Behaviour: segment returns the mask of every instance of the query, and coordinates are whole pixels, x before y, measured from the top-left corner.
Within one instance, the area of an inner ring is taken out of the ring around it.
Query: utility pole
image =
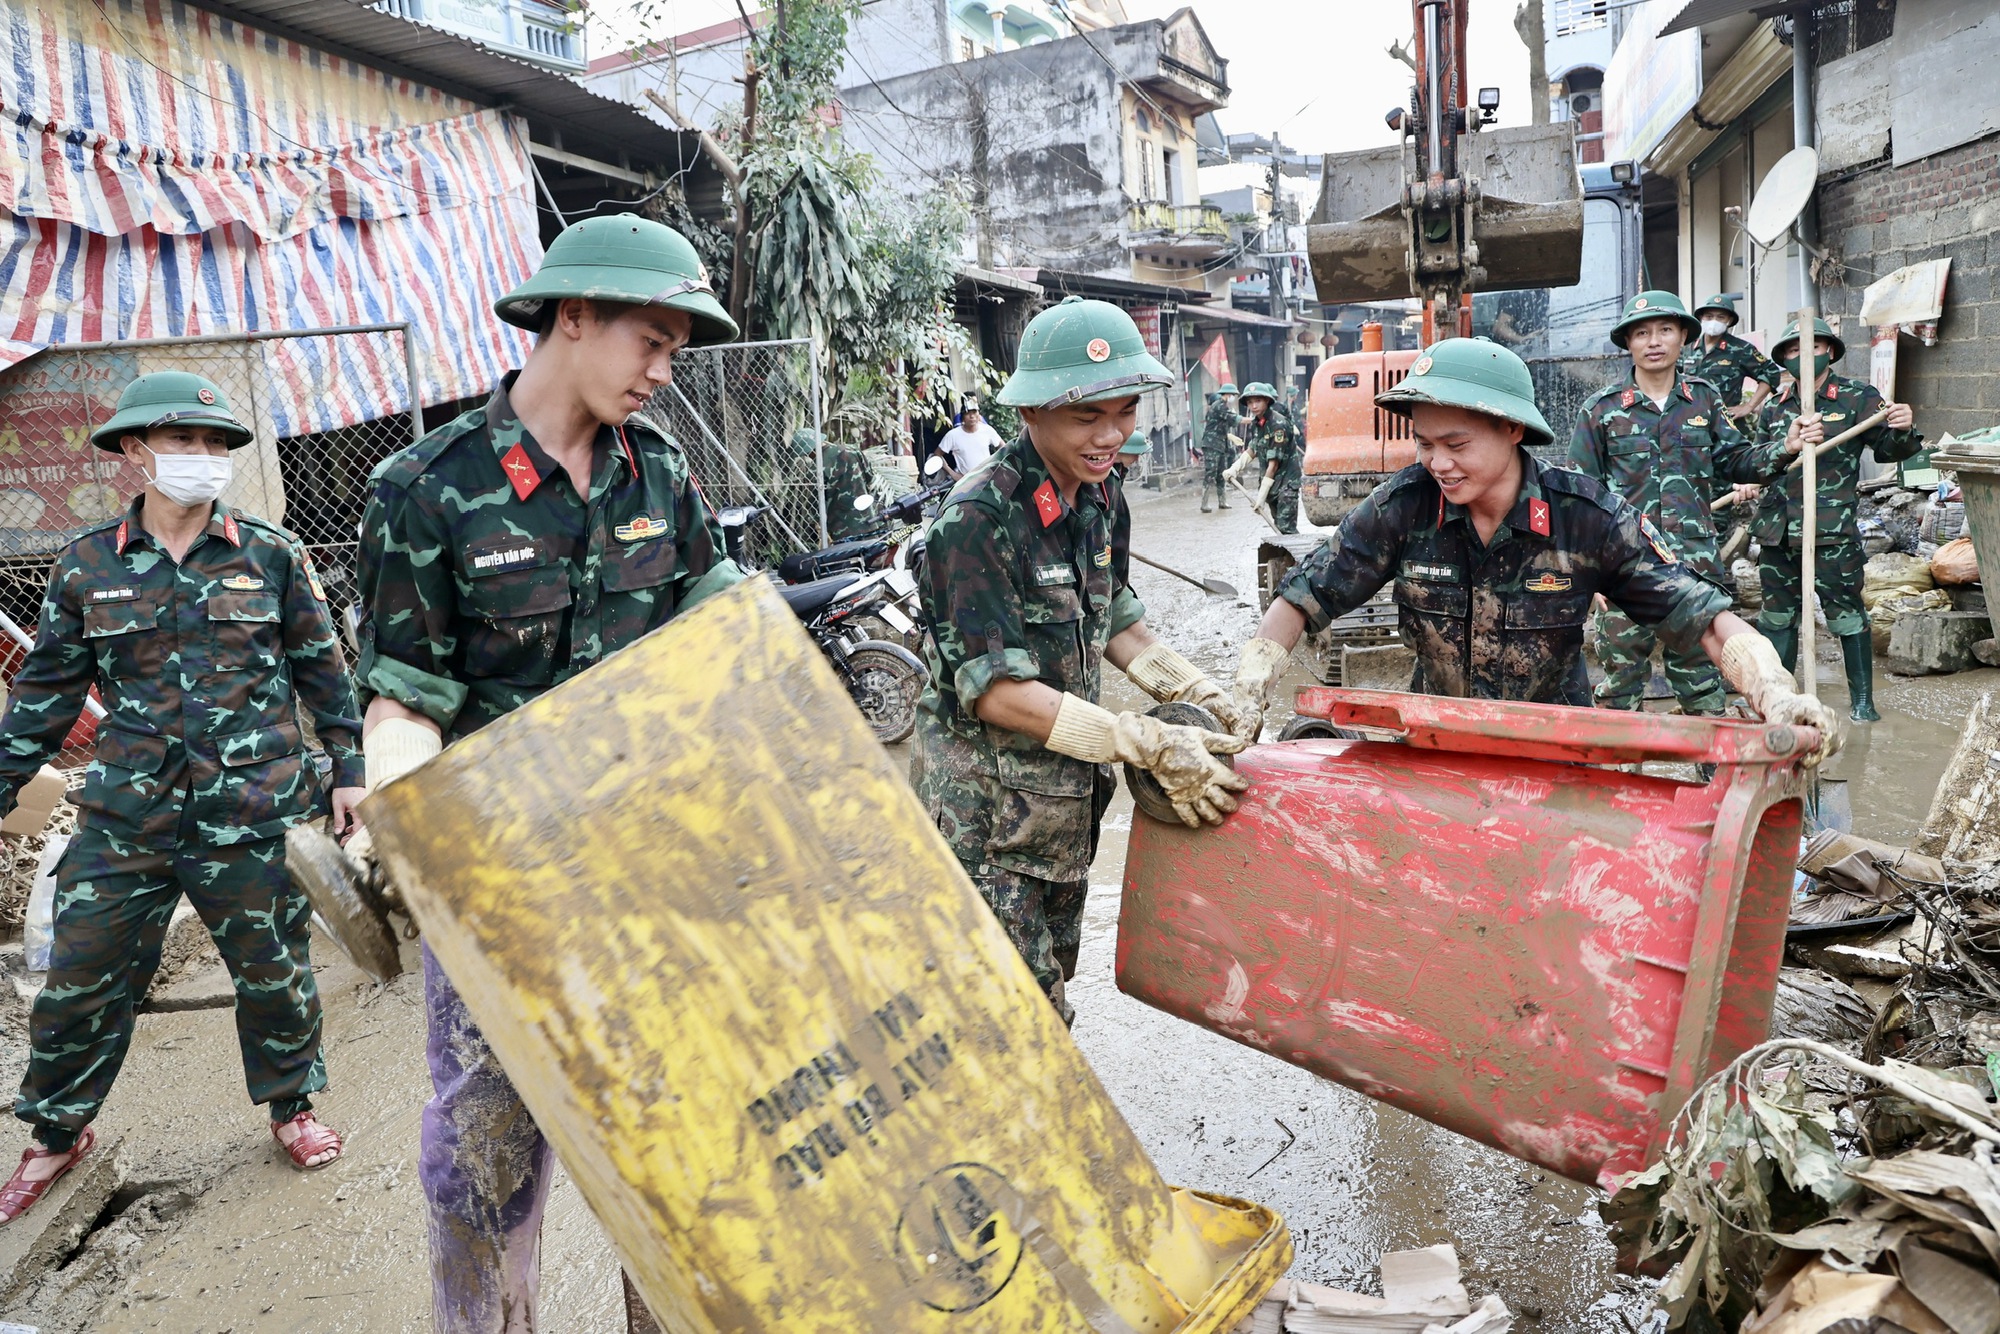
[[[1549,123],[1549,95],[1546,62],[1546,34],[1544,18],[1544,0],[1523,0],[1516,13],[1514,21],[1516,31],[1528,49],[1529,63],[1528,74],[1531,122],[1534,126]]]

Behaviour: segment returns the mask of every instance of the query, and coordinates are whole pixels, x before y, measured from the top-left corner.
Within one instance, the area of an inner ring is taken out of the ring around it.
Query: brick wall
[[[1937,346],[1926,348],[1908,335],[1899,340],[1898,396],[1916,407],[1918,425],[1933,442],[1946,432],[1961,435],[2000,422],[2000,294],[1994,270],[2000,269],[2000,136],[1990,136],[1900,168],[1884,164],[1820,185],[1819,197],[1820,234],[1840,255],[1847,268],[1845,286],[1822,286],[1822,298],[1829,311],[1842,315],[1841,329],[1850,349],[1840,368],[1844,374],[1867,378],[1867,332],[1857,321],[1863,289],[1870,281],[1901,266],[1949,256],[1952,264]]]

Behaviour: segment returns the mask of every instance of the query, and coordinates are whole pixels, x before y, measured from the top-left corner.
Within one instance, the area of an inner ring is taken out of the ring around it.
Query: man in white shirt
[[[963,477],[984,463],[993,451],[1005,444],[1000,435],[983,419],[977,399],[968,399],[964,403],[959,426],[945,433],[938,447],[945,455],[952,477]]]

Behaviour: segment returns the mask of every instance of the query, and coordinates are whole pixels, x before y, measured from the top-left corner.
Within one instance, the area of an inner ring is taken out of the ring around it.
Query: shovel
[[[1259,502],[1254,494],[1239,480],[1231,478],[1230,482],[1250,503],[1250,508],[1262,518],[1274,533],[1280,533],[1273,516],[1268,506]]]
[[[1218,579],[1198,579],[1177,569],[1134,552],[1129,552],[1131,558],[1145,565],[1171,575],[1197,587],[1214,596],[1233,598],[1238,597],[1238,590],[1232,585]]]

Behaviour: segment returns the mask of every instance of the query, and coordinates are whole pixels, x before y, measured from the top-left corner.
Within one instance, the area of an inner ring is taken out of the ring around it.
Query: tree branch
[[[648,89],[644,91],[648,99],[668,116],[681,130],[697,134],[704,153],[723,176],[734,193],[741,193],[745,176],[740,166],[711,132],[689,121],[674,104],[654,90]]]

